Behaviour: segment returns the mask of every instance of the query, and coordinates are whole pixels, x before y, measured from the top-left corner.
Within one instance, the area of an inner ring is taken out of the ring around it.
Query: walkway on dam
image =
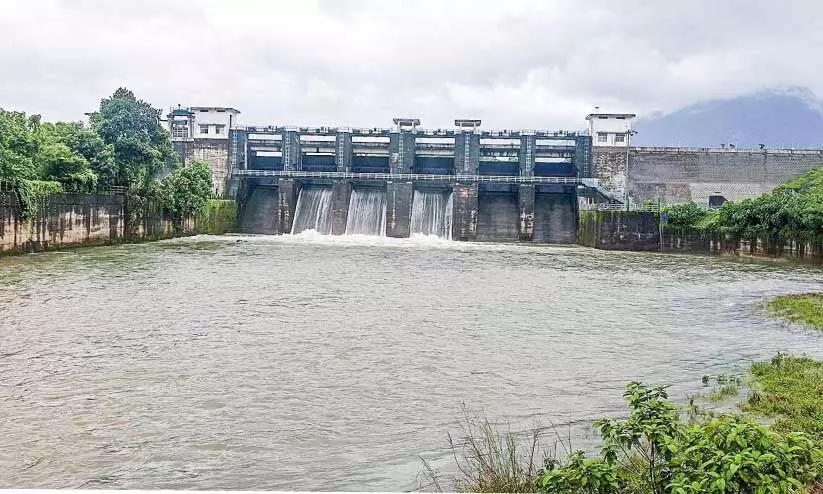
[[[476,182],[512,183],[525,184],[567,184],[571,185],[578,184],[590,187],[596,186],[596,180],[575,177],[527,176],[457,175],[385,173],[324,172],[300,171],[257,170],[241,169],[232,171],[232,175],[243,176],[268,177],[303,179],[311,178],[320,179],[342,179],[365,180],[398,181],[443,181]]]

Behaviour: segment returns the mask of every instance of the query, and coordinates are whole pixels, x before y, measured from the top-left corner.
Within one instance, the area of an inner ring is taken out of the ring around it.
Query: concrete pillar
[[[352,184],[348,181],[338,181],[333,184],[332,189],[332,202],[331,206],[332,210],[332,235],[341,235],[345,234],[349,207],[352,189]]]
[[[401,132],[395,132],[390,135],[389,149],[390,161],[390,174],[402,173],[407,174],[412,172],[414,166],[415,156],[415,134],[406,130]]]
[[[454,154],[455,158],[454,169],[454,174],[473,175],[477,175],[479,167],[480,147],[480,134],[461,132],[455,134],[455,146]]]
[[[476,239],[477,235],[478,209],[478,184],[466,184],[468,185],[455,184],[453,187],[453,232],[452,236],[454,240],[472,241]]]
[[[279,179],[278,184],[278,233],[290,233],[294,219],[299,190],[299,185],[294,179]]]
[[[585,178],[592,178],[596,176],[595,172],[592,165],[592,145],[591,136],[578,136],[576,140],[573,162],[576,168],[578,177]]]
[[[534,176],[535,156],[536,139],[534,135],[521,135],[520,141],[519,162],[519,175],[525,177],[530,177]]]
[[[296,171],[302,169],[302,157],[301,146],[299,136],[299,132],[290,130],[288,130],[283,132],[282,139],[282,159],[284,171]]]
[[[386,187],[386,237],[407,238],[410,236],[411,217],[413,196],[413,186],[412,182],[387,182]]]
[[[519,218],[518,240],[532,242],[534,235],[535,201],[535,185],[521,184],[518,190]]]
[[[350,132],[338,132],[335,137],[335,161],[338,172],[347,172],[351,171],[352,159],[352,137]]]

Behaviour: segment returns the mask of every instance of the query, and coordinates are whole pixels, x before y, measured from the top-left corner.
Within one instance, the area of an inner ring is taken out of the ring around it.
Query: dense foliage
[[[139,191],[148,191],[159,172],[165,168],[174,168],[177,163],[168,131],[160,125],[159,112],[146,102],[138,99],[128,89],[120,88],[109,98],[103,99],[97,112],[93,113],[90,118],[92,128],[109,149],[113,158],[100,163],[95,171],[99,174],[101,183],[106,186],[120,186]]]
[[[778,187],[771,193],[738,202],[727,202],[720,208],[713,210],[706,210],[694,204],[674,205],[665,210],[669,217],[667,228],[708,232],[730,233],[749,240],[759,239],[767,241],[774,241],[790,239],[803,242],[819,243],[823,242],[823,167],[820,167]]]
[[[158,195],[164,208],[171,216],[178,228],[184,219],[195,215],[203,211],[212,194],[212,185],[211,170],[208,164],[201,162],[193,162],[192,164],[174,171],[164,178],[160,184],[158,191]]]
[[[23,203],[24,214],[30,217],[46,196],[62,191],[84,193],[116,188],[126,193],[129,222],[132,229],[145,213],[145,209],[152,198],[160,199],[173,219],[179,224],[181,218],[201,213],[212,194],[211,175],[207,164],[197,163],[171,174],[161,183],[159,177],[178,167],[178,159],[172,145],[169,133],[161,124],[159,111],[124,88],[119,88],[110,97],[102,99],[98,109],[90,115],[90,126],[72,122],[43,123],[40,116],[0,109],[0,182],[15,189]]]
[[[625,396],[629,404],[630,416],[620,420],[604,420],[597,423],[604,441],[600,456],[588,460],[581,451],[574,453],[563,463],[550,461],[537,478],[538,488],[547,493],[739,493],[778,493],[803,492],[805,487],[818,480],[823,472],[823,454],[818,439],[803,432],[779,432],[761,425],[744,416],[730,414],[710,417],[706,420],[684,423],[662,387],[650,388],[635,382],[629,384]]]

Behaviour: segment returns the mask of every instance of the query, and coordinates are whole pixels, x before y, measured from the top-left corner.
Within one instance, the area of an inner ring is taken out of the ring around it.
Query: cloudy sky
[[[532,0],[358,0],[224,1],[0,0],[0,107],[41,113],[48,119],[78,120],[120,85],[155,105],[233,106],[240,109],[245,123],[389,126],[393,116],[418,116],[426,127],[448,126],[455,117],[482,118],[486,127],[519,128],[580,128],[596,104],[603,111],[631,111],[643,115],[670,111],[700,100],[738,95],[766,87],[803,86],[823,95],[823,66],[819,62],[823,36],[823,3],[816,0],[677,0]]]

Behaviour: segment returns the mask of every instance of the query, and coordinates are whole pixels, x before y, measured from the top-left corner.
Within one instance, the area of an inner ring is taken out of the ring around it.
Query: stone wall
[[[692,202],[707,205],[709,196],[717,194],[734,201],[758,196],[771,191],[777,186],[823,164],[823,151],[793,151],[777,150],[751,151],[719,149],[641,148],[636,148],[631,150],[627,179],[627,188],[630,195],[638,202],[660,198],[663,203],[668,204]]]
[[[229,139],[191,139],[184,141],[174,141],[174,147],[179,156],[183,165],[189,164],[193,161],[202,161],[208,164],[212,171],[212,180],[215,194],[219,197],[225,196],[229,175]]]
[[[627,148],[595,146],[592,149],[592,175],[599,180],[601,186],[621,196],[625,193],[627,185]]]
[[[777,186],[823,164],[823,151],[796,150],[752,150],[689,148],[631,148],[626,167],[626,148],[594,147],[592,160],[595,176],[603,187],[621,195],[625,192],[636,202],[660,199],[663,204],[671,204],[692,202],[708,205],[709,195],[720,195],[732,201],[755,197],[771,191]]]

